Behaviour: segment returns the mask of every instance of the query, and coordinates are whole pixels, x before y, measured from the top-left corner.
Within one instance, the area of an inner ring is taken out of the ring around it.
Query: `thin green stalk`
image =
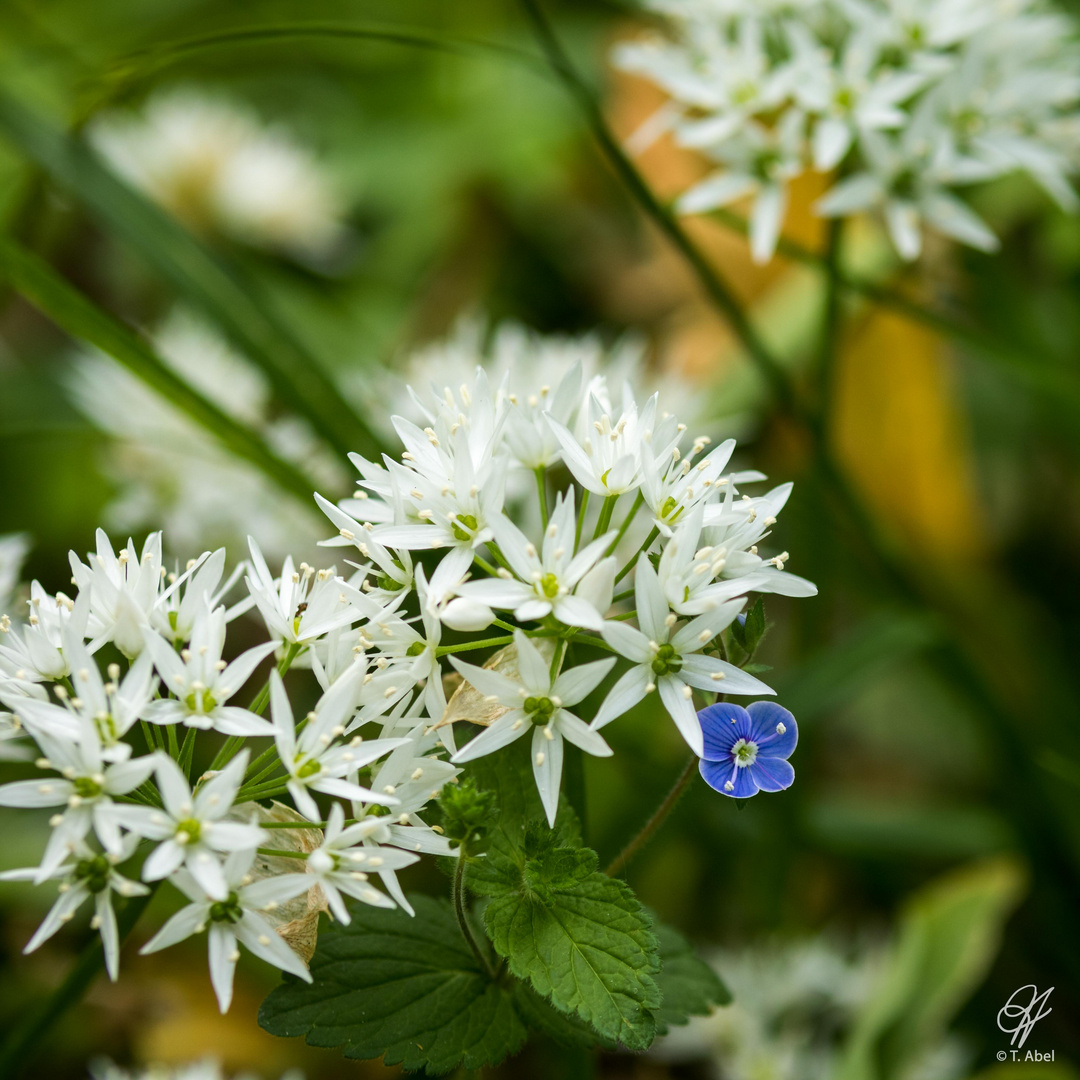
[[[140,336],[97,306],[63,278],[46,262],[9,239],[0,238],[0,277],[6,278],[22,296],[69,335],[92,344],[110,356],[152,389],[206,430],[232,453],[255,466],[285,491],[309,504],[316,484],[293,465],[280,458],[253,432],[192,387],[161,359]]]
[[[512,634],[516,632],[516,631],[521,628],[498,618],[494,618],[492,624],[506,630]]]
[[[257,853],[264,856],[270,857],[287,858],[301,860],[306,860],[308,854],[304,852],[264,847],[257,847]]]
[[[496,973],[487,956],[479,947],[469,922],[465,904],[464,876],[466,856],[464,851],[460,851],[453,879],[453,900],[455,915],[463,937],[484,972],[494,981]]]
[[[616,535],[604,553],[604,557],[611,556],[625,535],[630,525],[635,518],[645,500],[643,494],[640,489],[629,511],[622,522]]]
[[[556,643],[549,671],[549,678],[553,684],[556,679],[559,672],[566,647],[566,639],[560,639]]]
[[[193,759],[196,733],[197,729],[193,727],[189,727],[186,732],[183,743],[181,747],[178,759],[178,763],[186,778],[190,781],[190,772]]]
[[[697,772],[698,758],[692,754],[679,777],[664,799],[639,831],[605,869],[604,873],[609,876],[617,876],[635,855],[644,847],[661,826],[688,789]]]
[[[549,519],[546,489],[546,471],[542,466],[535,469],[535,473],[541,514],[543,527],[546,531]]]
[[[659,535],[659,529],[654,526],[643,543],[635,554],[620,571],[615,578],[614,584],[618,584],[636,565],[641,555],[648,551],[648,550]]]
[[[618,495],[608,495],[605,499],[602,505],[594,531],[593,537],[594,541],[604,535],[608,530],[614,509],[619,497]]]
[[[246,741],[246,736],[230,736],[218,751],[210,766],[211,771],[220,770],[237,754]],[[291,642],[277,668],[279,676],[284,677],[296,658],[307,647]],[[269,701],[270,683],[268,679],[248,708],[257,715],[262,715]],[[256,763],[252,762],[247,769],[250,773]],[[273,752],[275,748],[271,747],[268,752]]]
[[[168,748],[168,753],[174,760],[178,761],[180,754],[180,747],[175,724],[171,724],[167,726]]]
[[[474,552],[473,558],[475,563],[481,567],[489,576],[494,577],[498,576],[498,569],[490,563]]]
[[[575,537],[575,551],[580,548],[582,529],[589,503],[590,492],[586,487],[583,492],[577,518]]]
[[[79,1002],[104,968],[104,952],[100,938],[95,937],[86,947],[60,986],[36,1009],[24,1014],[10,1032],[0,1051],[0,1078],[15,1078],[35,1052],[46,1048],[45,1037],[53,1026],[68,1010]],[[148,895],[129,899],[117,917],[119,940],[124,943],[149,903],[157,886],[155,883]]]
[[[700,283],[713,303],[727,319],[776,399],[788,411],[798,414],[794,391],[786,373],[759,336],[730,287],[681,227],[672,211],[659,200],[608,127],[596,95],[574,68],[537,0],[520,0],[538,41],[552,68],[569,94],[577,103],[585,121],[608,162],[642,208],[691,265]]]
[[[440,657],[445,655],[507,645],[513,642],[513,636],[504,636],[446,646],[438,646],[435,654]]]

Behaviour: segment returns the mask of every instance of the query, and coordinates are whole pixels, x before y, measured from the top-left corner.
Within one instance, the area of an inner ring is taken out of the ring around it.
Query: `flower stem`
[[[580,506],[578,511],[575,536],[575,552],[580,548],[582,528],[588,507],[590,496],[590,491],[586,487],[583,491]]]
[[[615,584],[617,584],[633,569],[641,555],[646,552],[659,535],[659,529],[654,526],[641,546],[635,554],[615,577]]]
[[[536,468],[535,471],[541,516],[544,529],[546,529],[549,519],[546,490],[545,474],[545,470],[542,466]]]
[[[235,756],[246,741],[246,737],[238,736],[231,736],[224,743],[210,766],[210,771],[220,770]],[[306,648],[296,643],[291,643],[285,653],[277,669],[279,676],[285,675],[298,655]],[[248,709],[258,715],[262,714],[269,700],[270,684],[269,678]],[[272,746],[248,766],[248,774],[252,773],[259,764],[277,750]]]
[[[466,856],[463,850],[459,852],[458,861],[453,880],[453,901],[456,918],[463,937],[477,960],[481,968],[493,981],[496,977],[496,973],[485,953],[480,949],[468,920],[465,904],[464,875]]]
[[[627,864],[648,842],[664,822],[689,787],[697,771],[698,759],[692,754],[678,779],[652,815],[639,831],[606,868],[604,873],[609,876],[615,876],[621,873]]]
[[[20,1067],[28,1057],[45,1046],[44,1038],[55,1022],[81,1000],[104,967],[104,951],[99,937],[88,944],[62,983],[40,1007],[21,1020],[10,1033],[0,1050],[0,1077],[13,1078],[19,1074]],[[156,889],[156,884],[147,895],[131,898],[117,916],[119,939],[122,943],[127,938],[147,906]]]
[[[593,539],[597,539],[606,532],[610,524],[615,505],[620,497],[617,495],[610,495],[606,497],[602,506],[594,532]]]
[[[513,640],[513,636],[504,636],[444,646],[437,646],[436,655],[440,657],[445,655],[511,644]]]
[[[631,508],[624,519],[615,537],[604,552],[604,557],[608,557],[613,553],[625,534],[644,502],[644,495],[639,491]]]

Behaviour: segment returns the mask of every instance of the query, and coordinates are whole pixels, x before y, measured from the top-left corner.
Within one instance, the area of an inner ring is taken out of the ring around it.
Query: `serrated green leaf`
[[[411,896],[416,915],[413,919],[402,911],[352,906],[352,923],[323,928],[311,964],[312,984],[289,980],[272,991],[260,1009],[259,1022],[270,1033],[281,1036],[305,1036],[311,1046],[343,1047],[346,1057],[365,1059],[384,1057],[387,1065],[401,1064],[405,1069],[444,1073],[461,1066],[471,1070],[499,1062],[520,1048],[528,1033],[514,1006],[512,992],[484,976],[461,936],[449,904],[424,896]]]
[[[526,983],[518,981],[514,985],[514,1000],[520,1015],[529,1028],[542,1034],[563,1046],[574,1047],[592,1047],[598,1045],[607,1050],[615,1050],[618,1044],[615,1040],[606,1038],[575,1014],[558,1011]]]
[[[551,886],[543,898],[527,889],[523,867],[517,869],[516,882],[509,872],[502,895],[493,895],[484,911],[485,925],[497,952],[507,959],[510,970],[564,1012],[574,1012],[606,1038],[616,1040],[633,1050],[645,1049],[652,1043],[656,1028],[651,1011],[661,1005],[660,990],[653,976],[659,971],[659,947],[648,916],[626,883],[595,872],[567,886]],[[506,869],[506,862],[496,857],[491,866]]]
[[[714,1006],[729,1004],[732,1000],[730,992],[712,968],[697,956],[690,942],[672,927],[656,922],[655,931],[660,943],[662,966],[657,980],[662,996],[662,1005],[654,1012],[658,1035],[666,1034],[670,1027],[686,1024],[692,1016],[707,1015]]]

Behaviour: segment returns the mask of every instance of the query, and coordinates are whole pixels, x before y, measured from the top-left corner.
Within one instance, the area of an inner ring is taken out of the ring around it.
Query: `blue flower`
[[[701,710],[697,715],[704,733],[704,753],[698,768],[706,782],[717,791],[735,798],[748,798],[760,791],[778,791],[788,788],[794,781],[794,769],[787,760],[795,748],[798,736],[797,722],[789,711],[772,702],[758,701],[745,708],[728,702],[718,703]]]

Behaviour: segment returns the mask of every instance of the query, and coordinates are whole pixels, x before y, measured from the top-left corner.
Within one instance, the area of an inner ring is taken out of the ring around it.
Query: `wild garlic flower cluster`
[[[764,477],[730,468],[735,444],[691,437],[655,394],[645,402],[572,364],[557,384],[525,393],[477,368],[470,382],[414,395],[426,423],[393,418],[405,451],[377,462],[353,455],[360,477],[356,495],[338,505],[315,496],[337,533],[325,544],[343,549],[343,571],[286,560],[273,570],[252,538],[248,559],[227,576],[222,548],[173,569],[163,559],[160,533],[116,551],[104,531],[85,560],[71,553],[72,597],[31,584],[27,618],[4,617],[0,642],[0,693],[13,743],[34,745],[35,775],[0,786],[0,806],[50,809],[50,833],[39,865],[6,877],[59,883],[60,897],[26,948],[36,948],[91,900],[112,978],[118,973],[120,939],[113,898],[138,898],[165,880],[187,900],[141,951],[162,950],[196,933],[208,937],[212,983],[224,1011],[242,947],[305,980],[319,910],[347,923],[347,900],[412,911],[396,875],[423,855],[454,855],[427,806],[467,763],[526,737],[539,796],[551,824],[558,806],[565,742],[599,757],[613,753],[601,731],[644,699],[655,698],[701,763],[702,774],[718,790],[738,799],[791,785],[796,721],[781,707],[717,710],[722,697],[771,695],[773,691],[726,652],[724,633],[738,622],[751,592],[811,596],[815,586],[787,570],[788,553],[770,548],[770,536],[791,485],[754,496],[745,490]],[[533,481],[533,499],[512,509],[505,499],[509,477],[522,473]],[[258,617],[262,641],[242,640],[240,617]]]
[[[988,251],[998,247],[994,232],[956,195],[957,188],[1015,172],[1026,172],[1064,208],[1075,211],[1078,199],[1068,179],[1080,165],[1080,52],[1075,21],[1038,0],[802,0],[798,3],[751,0],[652,0],[651,7],[669,19],[672,37],[625,44],[615,51],[618,65],[655,80],[672,98],[636,136],[640,146],[670,128],[681,145],[702,151],[718,168],[681,196],[679,210],[696,214],[751,197],[750,233],[754,259],[763,262],[772,257],[786,211],[789,181],[811,169],[832,176],[832,186],[816,205],[817,213],[832,218],[869,210],[880,212],[901,257],[914,260],[921,252],[923,227],[929,226],[958,241]]]
[[[88,133],[92,144],[121,175],[191,227],[220,233],[245,244],[277,251],[304,261],[321,261],[331,256],[347,234],[341,202],[323,165],[288,130],[266,124],[248,107],[192,89],[179,88],[152,96],[140,114],[112,113],[94,121]]]

